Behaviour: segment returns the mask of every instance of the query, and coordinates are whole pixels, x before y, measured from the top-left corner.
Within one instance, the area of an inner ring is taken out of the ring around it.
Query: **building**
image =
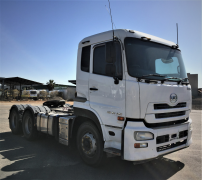
[[[193,74],[187,73],[187,74],[189,81],[190,84],[192,89],[192,96],[194,97],[198,96],[198,74]]]
[[[0,77],[0,96],[4,97],[4,95],[6,91],[10,92],[10,94],[12,94],[12,90],[16,89],[20,91],[19,92],[18,98],[21,98],[22,92],[25,88],[27,90],[31,89],[42,90],[46,90],[49,94],[48,86],[43,84],[39,82],[34,81],[18,77],[14,77],[8,78]],[[66,100],[72,100],[75,98],[76,86],[67,85],[59,84],[55,84],[54,90],[62,93],[62,98]]]

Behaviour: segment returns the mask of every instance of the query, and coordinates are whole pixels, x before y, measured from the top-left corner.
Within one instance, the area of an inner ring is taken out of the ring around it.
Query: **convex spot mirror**
[[[180,73],[180,66],[177,66],[177,69],[179,75]]]
[[[172,63],[173,61],[173,59],[165,59],[161,58],[161,61],[166,64]]]

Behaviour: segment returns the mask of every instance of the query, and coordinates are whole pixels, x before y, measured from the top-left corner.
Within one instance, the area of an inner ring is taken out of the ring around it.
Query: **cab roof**
[[[169,46],[176,46],[176,43],[160,38],[152,35],[140,32],[135,30],[123,29],[118,29],[114,30],[114,36],[115,36],[122,40],[123,43],[126,37],[132,37],[141,39],[142,37],[149,38],[150,38],[150,41],[162,44]],[[108,40],[112,40],[113,36],[113,31],[111,30],[109,31],[108,31],[100,33],[90,36],[87,37],[81,40],[79,44],[79,47],[81,47],[89,45],[103,42]]]

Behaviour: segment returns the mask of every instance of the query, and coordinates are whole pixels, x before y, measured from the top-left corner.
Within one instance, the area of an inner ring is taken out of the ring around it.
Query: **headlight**
[[[140,141],[149,140],[154,139],[154,134],[149,132],[135,132],[134,135],[135,140]]]

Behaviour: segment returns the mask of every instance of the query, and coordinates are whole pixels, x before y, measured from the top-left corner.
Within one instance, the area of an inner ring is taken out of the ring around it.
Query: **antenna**
[[[178,23],[176,23],[177,35],[177,44],[179,47],[178,40]]]
[[[111,15],[107,7],[106,6],[105,4],[106,9],[108,12],[110,16],[111,16]],[[114,24],[115,29],[117,29],[117,28],[114,22],[113,21],[112,19],[113,26]],[[122,47],[122,49],[124,49],[123,45],[120,39],[119,39]],[[117,33],[118,37],[120,38],[120,36],[118,32]],[[113,36],[114,37],[114,34],[113,32]],[[114,30],[112,31],[114,32]],[[113,38],[113,40],[115,39]]]
[[[110,1],[108,0],[109,4],[110,13],[112,26],[113,36],[113,42],[114,40],[114,35],[113,22],[111,12]]]

